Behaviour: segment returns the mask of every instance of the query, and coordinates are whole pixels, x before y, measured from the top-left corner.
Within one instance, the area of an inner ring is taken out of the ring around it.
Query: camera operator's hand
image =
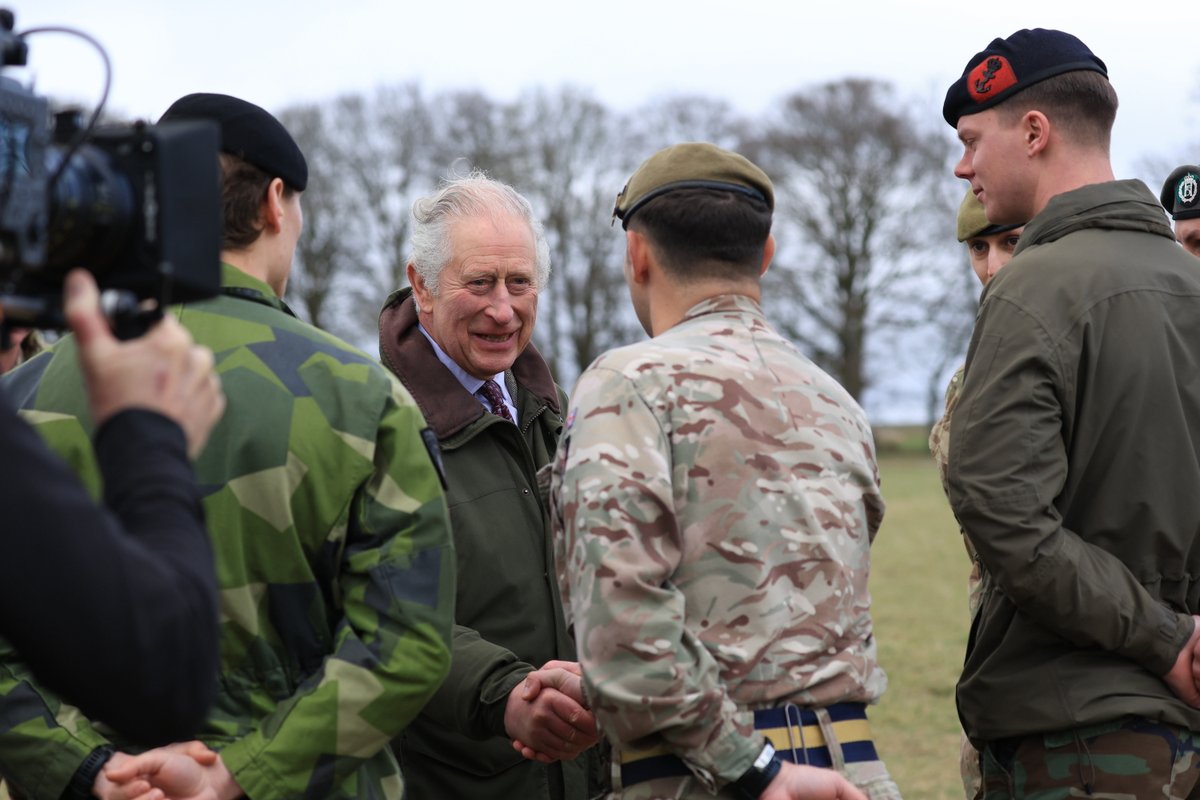
[[[127,342],[121,342],[114,337],[100,308],[99,291],[91,273],[77,268],[68,275],[65,286],[65,311],[68,323],[77,336],[80,362],[87,387],[92,418],[97,428],[113,415],[127,409],[142,408],[163,414],[180,425],[187,439],[189,455],[195,458],[203,448],[209,433],[225,409],[225,399],[213,368],[213,356],[210,350],[194,344],[190,335],[173,316],[167,315],[143,336]]]

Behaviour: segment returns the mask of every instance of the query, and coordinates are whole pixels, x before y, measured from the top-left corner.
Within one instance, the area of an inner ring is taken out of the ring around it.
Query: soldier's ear
[[[1051,123],[1047,116],[1040,111],[1032,110],[1025,114],[1021,121],[1022,132],[1027,149],[1027,155],[1031,157],[1043,151],[1049,142]]]
[[[639,284],[645,283],[648,276],[652,254],[652,248],[645,236],[636,231],[630,230],[626,232],[627,252],[627,261],[629,268],[629,276],[632,281]]]
[[[269,185],[261,209],[261,221],[265,229],[278,234],[282,229],[285,212],[284,205],[284,196],[286,188],[282,180],[278,178],[273,178]]]
[[[765,243],[764,247],[762,264],[760,270],[760,277],[764,276],[775,254],[776,244],[773,234],[769,234]]]

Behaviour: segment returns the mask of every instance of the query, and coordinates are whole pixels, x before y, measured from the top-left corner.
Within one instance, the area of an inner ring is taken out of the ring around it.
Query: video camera
[[[62,283],[68,270],[80,266],[92,272],[102,290],[119,290],[115,324],[119,336],[136,336],[167,304],[209,298],[220,293],[220,246],[222,234],[218,129],[214,122],[192,121],[96,127],[109,88],[85,127],[78,112],[62,112],[50,123],[49,100],[0,75],[0,303],[6,327],[65,328],[61,310]],[[67,28],[42,28],[15,34],[13,12],[0,8],[0,67],[26,65],[26,36],[36,32],[66,32],[83,37],[96,46],[108,67],[107,54],[90,36]]]

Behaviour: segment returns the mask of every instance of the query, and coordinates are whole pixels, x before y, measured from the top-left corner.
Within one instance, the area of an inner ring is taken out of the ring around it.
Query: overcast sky
[[[1162,177],[1137,175],[1136,165],[1143,156],[1200,161],[1184,147],[1200,143],[1200,51],[1195,42],[1200,9],[1194,2],[1100,4],[1073,0],[1042,0],[1035,11],[1017,13],[1017,4],[950,3],[945,0],[873,0],[808,2],[615,0],[611,2],[431,0],[416,2],[276,0],[40,0],[14,5],[18,31],[49,24],[71,25],[90,33],[106,47],[115,67],[110,105],[115,112],[154,119],[178,96],[196,90],[236,94],[275,111],[292,103],[329,98],[341,92],[415,80],[428,92],[476,87],[495,99],[510,99],[529,86],[571,84],[591,89],[605,104],[624,111],[668,93],[695,92],[726,99],[748,114],[759,114],[785,94],[808,85],[849,76],[878,78],[896,85],[937,120],[945,91],[972,55],[994,38],[1024,27],[1060,28],[1076,34],[1105,61],[1122,102],[1114,135],[1114,162],[1120,177],[1147,177],[1156,193]],[[48,33],[30,38],[30,69],[6,72],[44,93],[85,100],[99,95],[99,61],[85,42]]]

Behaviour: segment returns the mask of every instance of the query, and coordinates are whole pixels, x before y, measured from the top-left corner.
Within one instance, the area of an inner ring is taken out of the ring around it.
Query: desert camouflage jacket
[[[213,348],[229,405],[196,466],[216,557],[221,609],[221,670],[217,702],[199,738],[216,749],[249,798],[400,798],[404,788],[388,742],[416,715],[448,670],[454,587],[454,558],[443,492],[421,432],[425,424],[407,392],[376,362],[333,337],[297,320],[264,284],[226,265],[224,297],[179,308],[179,317],[198,342]],[[0,759],[6,777],[28,798],[57,798],[88,753],[111,738],[37,684],[10,651],[0,663]],[[9,385],[27,418],[95,489],[99,479],[89,442],[90,427],[72,340],[68,338],[20,370]]]
[[[929,446],[940,476],[944,490],[949,496],[949,489],[947,481],[951,426],[951,419],[961,394],[965,369],[961,366],[954,374],[946,389],[943,416],[932,426],[929,441]],[[963,541],[968,556],[971,560],[971,567],[968,577],[968,615],[973,618],[981,603],[982,587],[982,569],[975,551],[968,538],[964,534]]]
[[[942,417],[932,426],[929,439],[929,447],[938,470],[945,492],[949,491],[946,481],[949,456],[950,422],[961,392],[964,373],[964,367],[960,366],[953,375],[946,389],[944,403],[944,412]]]
[[[679,324],[652,340],[610,352],[588,367],[576,387],[551,481],[556,563],[590,698],[606,737],[618,748],[668,748],[711,788],[740,777],[761,750],[761,738],[752,734],[752,710],[782,705],[822,706],[845,700],[875,701],[887,680],[876,662],[868,589],[869,548],[883,514],[871,429],[856,401],[770,327],[757,303],[746,297],[724,294],[695,305]]]

